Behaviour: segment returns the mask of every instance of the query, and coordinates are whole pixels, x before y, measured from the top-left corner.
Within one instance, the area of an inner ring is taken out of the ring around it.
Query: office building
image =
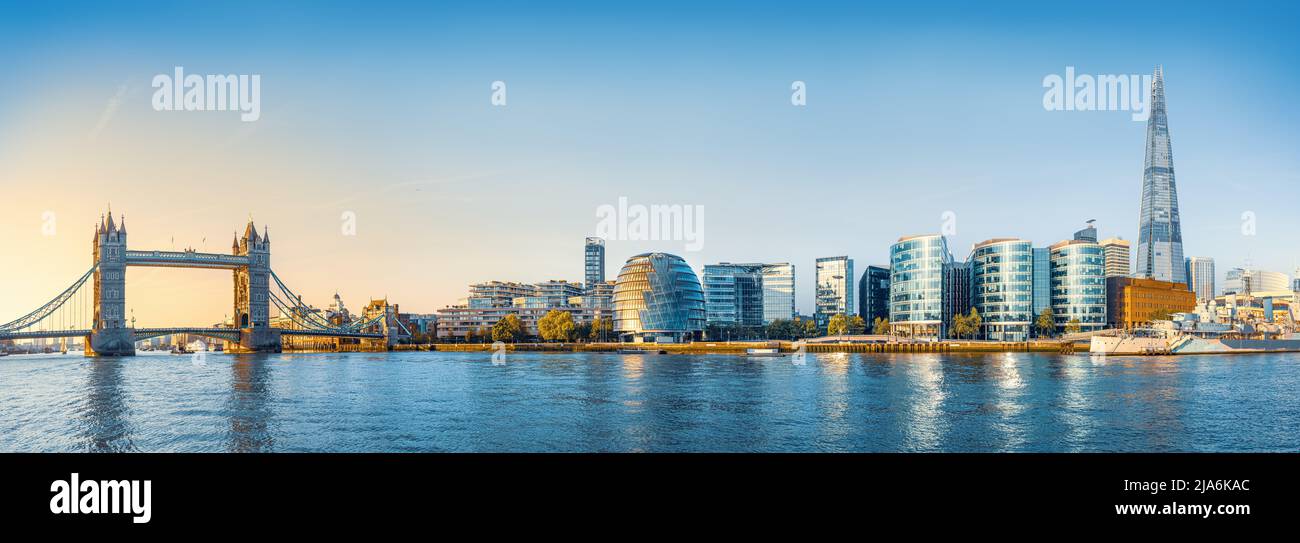
[[[908,337],[937,339],[944,337],[944,300],[943,295],[945,266],[954,262],[944,237],[940,235],[917,235],[900,238],[890,249],[890,323],[891,333]]]
[[[981,334],[985,339],[1003,341],[1027,341],[1030,335],[1034,316],[1034,250],[1030,241],[1011,238],[997,238],[975,244],[971,256],[971,287],[974,307],[982,317]]]
[[[1174,313],[1194,311],[1196,304],[1196,295],[1185,284],[1138,278],[1112,277],[1107,279],[1106,292],[1107,323],[1109,327],[1127,329],[1149,325],[1154,319]]]
[[[1216,296],[1215,279],[1215,263],[1212,257],[1187,257],[1186,262],[1186,276],[1188,281],[1189,289],[1195,293],[1197,301],[1211,300]]]
[[[1082,333],[1105,328],[1107,305],[1104,251],[1098,243],[1079,240],[1067,240],[1051,245],[1052,307],[1057,330],[1064,331],[1072,324],[1076,324]]]
[[[795,315],[795,302],[796,282],[795,265],[787,263],[772,263],[763,265],[761,271],[762,302],[763,308],[763,323],[768,324],[775,320],[792,320]]]
[[[973,307],[972,280],[972,264],[968,262],[948,262],[943,265],[942,307],[943,315],[942,321],[944,333],[950,337],[955,317],[959,315],[968,315]]]
[[[1105,254],[1105,277],[1127,277],[1131,275],[1131,245],[1129,241],[1119,238],[1109,238],[1099,242]]]
[[[1292,291],[1291,278],[1284,273],[1241,268],[1232,268],[1226,273],[1223,289],[1223,294],[1236,294],[1240,295],[1267,292]]]
[[[858,314],[864,321],[868,328],[872,327],[876,319],[889,319],[889,283],[890,272],[887,267],[877,266],[867,266],[858,282]]]
[[[705,265],[703,286],[705,295],[707,323],[720,325],[757,327],[762,325],[764,316],[762,281],[763,264],[735,264],[725,263]]]
[[[1051,271],[1050,256],[1051,252],[1049,247],[1032,248],[1033,266],[1033,277],[1032,281],[1033,297],[1033,304],[1032,313],[1034,322],[1044,310],[1051,310]],[[1037,326],[1033,326],[1031,332],[1038,335]]]
[[[855,308],[856,300],[854,292],[854,275],[853,260],[845,256],[820,258],[816,260],[815,320],[819,329],[824,330],[832,316],[838,314],[852,315],[856,313]]]

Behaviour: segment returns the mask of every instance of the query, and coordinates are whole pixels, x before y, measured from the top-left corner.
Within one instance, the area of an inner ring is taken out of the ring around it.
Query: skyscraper
[[[979,333],[987,339],[1003,341],[1024,341],[1028,339],[1032,322],[1035,317],[1033,310],[1034,249],[1029,241],[1015,238],[996,238],[975,244],[970,259],[972,267],[972,303],[982,316],[983,326]]]
[[[1163,74],[1162,67],[1157,67],[1154,74],[1150,100],[1150,114],[1148,119],[1138,242],[1136,276],[1180,283],[1186,283],[1182,240],[1173,160],[1167,121]]]
[[[824,329],[832,316],[838,314],[855,315],[854,275],[853,260],[845,256],[820,258],[816,260],[815,320],[818,327]]]
[[[1068,330],[1072,324],[1077,324],[1081,332],[1100,330],[1106,326],[1107,296],[1104,253],[1099,244],[1084,240],[1065,240],[1051,246],[1052,290],[1052,306],[1057,330]]]
[[[1099,242],[1105,253],[1105,277],[1128,277],[1131,273],[1131,245],[1129,241],[1118,238],[1109,238]]]
[[[1215,263],[1213,258],[1203,257],[1187,257],[1186,262],[1186,271],[1189,289],[1196,293],[1197,301],[1212,299],[1215,295]]]
[[[910,337],[937,338],[944,337],[944,317],[953,313],[952,308],[945,308],[945,276],[953,277],[953,258],[947,247],[946,239],[942,236],[932,234],[901,237],[890,249],[890,323],[891,333]]]
[[[585,241],[585,254],[584,267],[585,273],[584,278],[585,288],[590,289],[597,284],[605,281],[605,239],[597,237],[588,237]]]

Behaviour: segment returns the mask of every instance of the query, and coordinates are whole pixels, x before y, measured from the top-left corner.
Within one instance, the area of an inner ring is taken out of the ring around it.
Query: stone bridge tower
[[[102,217],[96,227],[93,239],[93,261],[96,266],[94,276],[94,320],[91,333],[86,342],[86,354],[96,356],[130,356],[135,354],[133,330],[127,326],[125,311],[125,290],[127,235],[124,216],[120,226],[115,223],[110,206],[107,218]]]
[[[256,230],[254,223],[250,220],[242,238],[234,241],[231,252],[235,255],[248,257],[248,266],[234,270],[234,326],[241,330],[238,351],[280,351],[280,334],[270,327],[269,283],[271,270],[269,233],[265,227],[261,236]]]

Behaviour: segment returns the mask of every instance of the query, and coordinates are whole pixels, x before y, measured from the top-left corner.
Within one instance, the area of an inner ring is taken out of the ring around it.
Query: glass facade
[[[1098,243],[1070,239],[1051,246],[1052,307],[1057,329],[1063,332],[1071,322],[1077,319],[1081,333],[1103,329],[1106,325],[1106,306],[1107,302],[1104,251]]]
[[[683,258],[665,253],[645,253],[630,258],[619,273],[614,289],[614,329],[622,341],[646,342],[669,341],[685,341],[697,338],[706,326],[706,310],[704,293],[697,276]]]
[[[750,326],[759,326],[763,324],[762,264],[740,264],[722,263],[714,265],[706,265],[704,269],[704,290],[705,294],[707,322],[713,324]]]
[[[969,314],[973,306],[972,281],[972,262],[949,262],[944,265],[942,294],[943,302],[943,329],[951,338],[955,316]]]
[[[855,311],[854,277],[853,260],[845,256],[821,258],[816,260],[815,321],[819,329],[824,329],[832,316],[838,314],[854,315]]]
[[[1175,178],[1167,119],[1162,68],[1157,67],[1154,76],[1149,104],[1151,112],[1148,120],[1138,243],[1136,276],[1178,283],[1186,283],[1183,249]]]
[[[1032,248],[1033,262],[1033,303],[1032,314],[1034,323],[1043,310],[1052,308],[1051,295],[1052,290],[1051,281],[1051,270],[1050,247]],[[1035,325],[1031,330],[1035,335],[1039,334]]]
[[[605,239],[597,237],[589,237],[585,240],[584,263],[584,285],[588,288],[605,281]]]
[[[777,319],[790,320],[794,318],[795,312],[795,292],[796,278],[794,265],[787,263],[764,264],[761,271],[761,279],[763,314],[763,324],[768,324]]]
[[[1215,298],[1215,263],[1213,258],[1203,257],[1187,257],[1186,262],[1186,271],[1189,289],[1196,293],[1197,300],[1209,300]]]
[[[872,326],[876,318],[889,319],[889,295],[890,273],[888,268],[877,266],[868,266],[859,281],[858,288],[858,313],[863,319],[868,328]]]
[[[943,338],[944,303],[943,294],[945,265],[952,263],[952,257],[947,247],[945,238],[939,235],[922,235],[902,238],[890,248],[890,298],[889,313],[891,333],[913,337]]]
[[[1034,316],[1034,249],[1029,241],[1018,239],[994,239],[979,243],[974,248],[971,256],[972,272],[973,305],[982,316],[983,328],[982,332],[985,339],[1003,341],[1027,341]]]

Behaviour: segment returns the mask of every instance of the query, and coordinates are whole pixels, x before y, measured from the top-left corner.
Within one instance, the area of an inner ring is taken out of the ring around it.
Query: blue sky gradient
[[[799,311],[811,313],[814,258],[848,254],[859,266],[886,263],[888,246],[902,235],[938,231],[946,210],[957,215],[957,233],[949,242],[959,260],[981,239],[1018,235],[1045,247],[1096,218],[1102,235],[1136,240],[1145,126],[1124,112],[1044,111],[1042,79],[1072,66],[1086,74],[1146,74],[1163,64],[1186,255],[1214,256],[1221,271],[1247,263],[1293,274],[1300,254],[1297,185],[1298,8],[1288,3],[998,3],[944,2],[877,5],[807,2],[487,3],[271,2],[81,4],[5,3],[0,26],[0,183],[7,190],[48,194],[78,228],[109,200],[140,221],[131,245],[227,238],[250,211],[273,229],[277,270],[327,297],[336,288],[357,298],[387,294],[410,311],[430,312],[463,297],[466,283],[482,280],[581,279],[582,238],[595,232],[597,207],[626,196],[634,203],[703,205],[706,211],[704,250],[684,253],[683,242],[609,241],[610,279],[628,256],[652,249],[680,253],[695,267],[722,261],[790,261],[798,266]],[[262,75],[262,119],[250,124],[224,114],[156,112],[150,108],[150,78],[175,66],[193,73],[256,73]],[[23,234],[6,241],[23,250],[38,243],[39,198],[30,195],[3,203],[0,226]],[[48,250],[89,264],[81,229]],[[338,236],[338,215],[348,209],[360,217],[358,238]],[[62,153],[87,172],[50,173],[50,156]],[[490,83],[507,82],[509,106],[490,106]],[[790,105],[790,84],[807,82],[808,106]],[[1256,236],[1241,235],[1241,215],[1257,216]],[[329,278],[317,279],[320,254],[333,260]],[[52,296],[69,265],[50,267]],[[85,132],[107,115],[110,119],[88,142]],[[122,90],[120,105],[108,116],[104,105]],[[176,165],[192,165],[194,176],[177,177]],[[28,275],[0,275],[5,284],[30,279]]]

